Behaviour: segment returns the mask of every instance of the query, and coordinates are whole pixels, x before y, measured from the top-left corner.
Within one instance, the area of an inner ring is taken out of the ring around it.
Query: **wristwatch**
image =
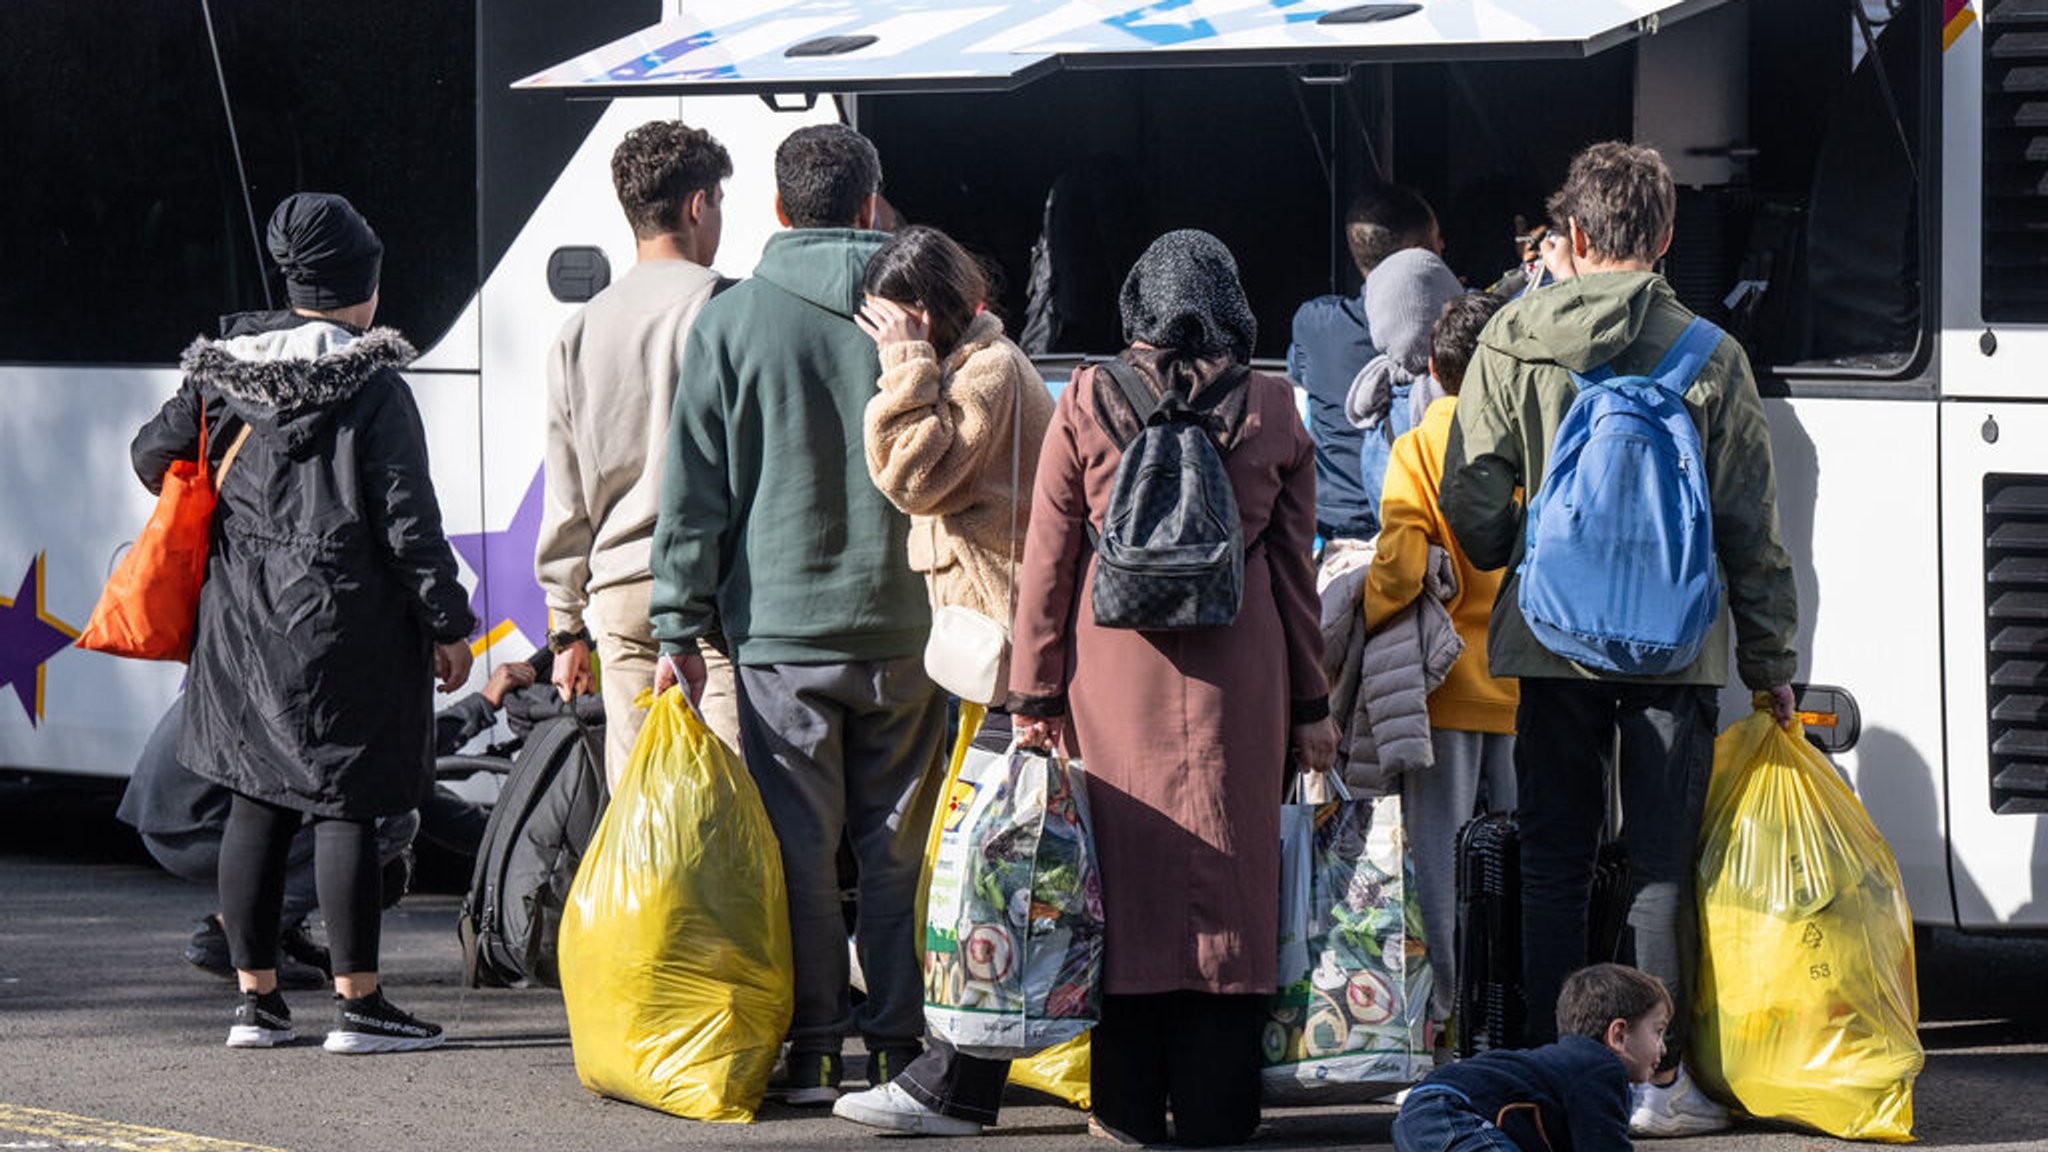
[[[561,630],[550,632],[547,637],[548,648],[557,655],[579,641],[589,646],[591,639],[587,628],[574,631]]]

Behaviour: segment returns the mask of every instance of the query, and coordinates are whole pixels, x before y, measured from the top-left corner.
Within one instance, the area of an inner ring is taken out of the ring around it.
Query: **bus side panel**
[[[111,568],[149,517],[155,500],[133,475],[128,448],[135,433],[179,387],[180,375],[172,368],[0,367],[0,519],[0,598],[15,601],[0,612],[0,733],[0,768],[115,777],[128,776],[143,743],[178,691],[186,672],[182,664],[124,660],[59,644],[84,627]],[[414,374],[411,379],[427,431],[434,480],[448,534],[474,532],[478,521],[477,382],[473,375]]]
[[[57,645],[85,626],[108,572],[148,517],[155,503],[130,466],[129,445],[135,433],[177,389],[181,377],[172,368],[0,367],[0,515],[0,597],[15,600],[0,612],[0,711],[0,768],[126,776],[145,737],[164,711],[183,677],[183,665],[132,661]],[[40,603],[33,578],[40,557]]]
[[[2040,624],[2031,614],[2041,592],[2028,588],[2029,565],[2038,564],[2029,551],[1999,550],[1999,581],[1987,585],[1987,535],[1993,518],[1986,506],[1998,497],[2048,492],[2048,464],[2041,447],[2048,442],[2048,404],[2011,402],[1949,402],[1942,405],[1944,595],[1948,710],[1948,806],[1955,898],[1961,927],[2016,928],[2048,926],[2048,816],[2048,793],[2038,786],[2041,765],[2027,756],[2028,735],[2039,730],[2036,689],[2023,682],[1991,683],[1994,665],[2009,675],[2048,652],[2007,650]],[[1997,515],[1998,525],[2010,532],[2048,521],[2019,502],[2020,516]]]
[[[1771,425],[1782,537],[1793,561],[1799,596],[1799,680],[1845,688],[1859,704],[1863,726],[1856,746],[1835,758],[1897,857],[1913,914],[1920,923],[1952,923],[1944,827],[1942,776],[1940,568],[1936,534],[1936,405],[1930,402],[1805,398],[1765,400]],[[1723,726],[1749,713],[1749,691],[1733,678],[1721,698]]]

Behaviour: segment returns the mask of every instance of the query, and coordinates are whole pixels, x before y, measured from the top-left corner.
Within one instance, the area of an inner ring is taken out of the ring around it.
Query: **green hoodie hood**
[[[856,314],[863,298],[862,285],[865,268],[872,255],[888,238],[885,233],[858,229],[834,228],[788,229],[770,236],[754,275],[836,315],[849,319]]]
[[[1612,272],[1579,276],[1530,293],[1504,307],[1482,333],[1480,342],[1526,364],[1552,364],[1579,373],[1608,363],[1637,342],[1648,319],[1659,306],[1676,305],[1676,298],[1665,279],[1648,272]]]

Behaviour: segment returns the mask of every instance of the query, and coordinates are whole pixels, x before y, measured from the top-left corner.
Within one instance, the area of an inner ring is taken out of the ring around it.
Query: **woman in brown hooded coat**
[[[1094,621],[1089,527],[1100,529],[1123,446],[1137,431],[1135,414],[1107,373],[1083,366],[1060,398],[1040,457],[1015,623],[1010,703],[1024,744],[1063,743],[1084,758],[1107,917],[1101,1022],[1092,1035],[1096,1118],[1121,1135],[1147,1144],[1166,1140],[1169,1106],[1179,1144],[1233,1143],[1249,1137],[1258,1124],[1260,1045],[1266,999],[1275,989],[1280,804],[1289,753],[1305,768],[1325,768],[1333,756],[1311,551],[1314,528],[1314,452],[1285,379],[1232,370],[1250,358],[1256,327],[1227,247],[1209,234],[1188,229],[1160,236],[1132,269],[1119,297],[1128,347],[1120,356],[1153,389],[1205,407],[1237,501],[1246,548],[1242,606],[1230,626],[1170,633],[1103,628]]]

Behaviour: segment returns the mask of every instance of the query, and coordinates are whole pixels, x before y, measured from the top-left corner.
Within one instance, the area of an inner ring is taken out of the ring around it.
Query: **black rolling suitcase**
[[[1473,819],[1461,829],[1457,844],[1457,894],[1455,1011],[1458,1022],[1455,1046],[1461,1059],[1489,1049],[1521,1047],[1526,1008],[1521,976],[1520,870],[1518,825],[1510,814],[1490,814]],[[1627,852],[1618,838],[1603,843],[1595,866],[1589,910],[1588,962],[1630,961],[1626,920],[1631,890]]]
[[[1512,815],[1490,814],[1468,821],[1458,835],[1456,877],[1456,1049],[1461,1059],[1483,1051],[1519,1046],[1525,1010],[1521,986],[1519,830]]]

